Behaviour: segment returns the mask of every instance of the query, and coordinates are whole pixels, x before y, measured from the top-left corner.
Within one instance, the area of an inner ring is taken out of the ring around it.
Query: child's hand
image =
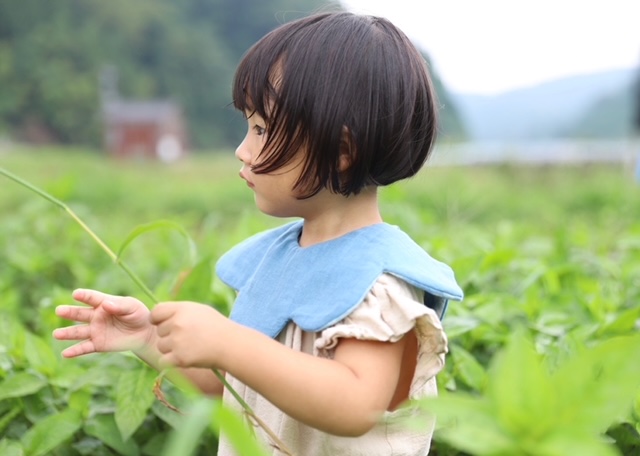
[[[108,295],[97,291],[80,289],[73,292],[73,299],[86,304],[90,307],[78,306],[58,306],[55,313],[62,318],[86,324],[56,329],[53,333],[54,338],[61,340],[76,340],[82,341],[62,351],[62,356],[70,358],[97,352],[109,352],[133,350],[140,350],[155,342],[155,330],[149,319],[150,312],[142,302],[133,298]]]
[[[207,305],[190,302],[168,302],[157,305],[151,312],[151,322],[156,325],[157,343],[157,349],[162,355],[158,363],[163,366],[186,367],[203,367],[210,368],[219,367],[221,348],[225,339],[224,333],[229,327],[229,320],[213,308]]]

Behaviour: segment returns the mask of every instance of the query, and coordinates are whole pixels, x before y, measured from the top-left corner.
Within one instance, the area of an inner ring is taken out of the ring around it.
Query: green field
[[[517,167],[507,165],[496,167],[426,167],[416,178],[381,191],[381,206],[386,221],[401,226],[435,257],[451,264],[466,295],[464,303],[451,303],[444,323],[451,343],[447,366],[438,379],[445,409],[432,454],[623,455],[640,454],[640,396],[636,395],[640,376],[638,333],[640,317],[640,186],[625,166]],[[168,432],[183,425],[184,420],[155,400],[151,387],[155,374],[127,355],[102,355],[72,362],[58,356],[64,344],[52,340],[50,330],[62,324],[52,311],[57,304],[68,303],[71,289],[92,286],[114,294],[144,295],[64,211],[0,175],[0,455],[145,455],[169,454],[170,438],[187,438],[185,432]],[[135,227],[166,219],[184,228],[152,230],[136,238],[121,256],[160,299],[183,298],[206,301],[226,312],[233,296],[210,275],[215,258],[248,235],[283,222],[257,213],[251,192],[237,175],[240,165],[230,153],[201,154],[171,166],[150,162],[116,162],[84,150],[0,150],[0,166],[28,180],[66,203],[115,251]],[[216,439],[210,429],[194,440],[195,454],[213,454]],[[171,400],[187,407],[191,400],[166,383],[163,387]],[[457,429],[446,416],[467,420]],[[562,374],[570,367],[575,375]]]

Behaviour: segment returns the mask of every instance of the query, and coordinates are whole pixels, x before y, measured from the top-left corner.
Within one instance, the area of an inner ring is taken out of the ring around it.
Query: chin
[[[255,201],[257,209],[266,215],[279,218],[283,218],[302,217],[300,211],[296,211],[294,205],[278,204],[273,204],[258,197],[256,197]]]
[[[256,203],[258,210],[266,215],[279,218],[297,217],[298,215],[289,210],[285,208],[277,207],[270,205]]]
[[[286,211],[270,210],[264,210],[260,208],[259,209],[260,211],[266,215],[273,217],[280,218],[288,218],[301,217],[300,215]]]

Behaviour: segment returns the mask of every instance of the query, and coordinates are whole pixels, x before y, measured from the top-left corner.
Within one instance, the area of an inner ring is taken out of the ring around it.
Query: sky
[[[568,76],[591,73],[613,69],[640,67],[640,0],[341,0],[342,4],[351,11],[387,17],[403,30],[416,44],[430,55],[435,70],[450,91],[463,93],[494,94],[525,87]]]

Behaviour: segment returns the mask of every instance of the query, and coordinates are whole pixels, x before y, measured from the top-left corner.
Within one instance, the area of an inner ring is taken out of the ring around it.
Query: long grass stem
[[[159,301],[152,292],[144,283],[106,244],[90,227],[89,228],[68,205],[36,186],[16,175],[0,167],[0,174],[5,176],[42,197],[65,211],[98,245],[111,259],[115,263],[132,279],[154,304]]]
[[[132,280],[151,300],[156,305],[159,301],[153,293],[144,283],[106,244],[99,236],[82,221],[68,205],[33,184],[1,167],[0,168],[0,174],[35,193],[65,211],[100,247]],[[244,412],[267,433],[275,446],[288,456],[292,454],[275,434],[264,422],[257,417],[252,409],[232,387],[224,377],[217,369],[212,369],[217,377],[243,408]],[[164,375],[160,375],[159,380],[153,391],[159,390],[161,380]]]

